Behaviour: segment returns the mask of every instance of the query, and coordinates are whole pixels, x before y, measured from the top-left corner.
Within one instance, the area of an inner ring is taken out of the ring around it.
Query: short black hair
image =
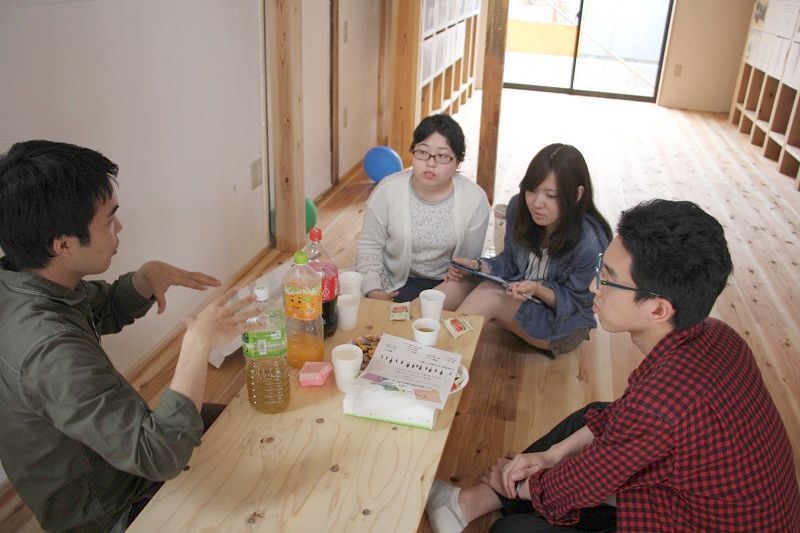
[[[719,222],[693,202],[656,199],[643,202],[628,210],[623,211],[616,229],[624,247],[632,258],[631,275],[635,284],[671,300],[676,310],[671,324],[676,330],[685,328],[701,321],[708,316],[717,298],[724,288],[733,268],[723,229]],[[636,293],[636,301],[657,297],[647,292],[641,291]]]
[[[465,137],[461,126],[450,116],[446,114],[435,114],[422,119],[415,129],[413,135],[413,139],[410,148],[412,152],[416,145],[428,138],[434,133],[438,133],[445,137],[458,162],[463,162],[465,157],[466,147]]]
[[[97,151],[69,144],[42,140],[33,140],[14,144],[6,154],[0,157],[0,246],[6,254],[6,259],[16,270],[37,269],[45,267],[54,255],[53,240],[63,236],[76,236],[82,245],[87,245],[90,239],[88,227],[99,205],[112,197],[118,166]]]

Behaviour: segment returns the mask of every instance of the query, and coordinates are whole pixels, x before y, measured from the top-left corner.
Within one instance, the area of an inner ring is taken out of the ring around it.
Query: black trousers
[[[131,524],[153,497],[163,484],[163,482],[154,482],[132,505],[127,518],[127,526]],[[210,403],[202,404],[200,413],[203,423],[203,434],[205,434],[227,405]]]
[[[442,283],[442,280],[430,279],[423,278],[409,277],[405,285],[398,289],[398,294],[394,299],[395,302],[409,302],[417,298],[423,290],[432,289]]]
[[[539,533],[554,532],[561,533],[578,531],[583,532],[613,532],[616,528],[616,507],[606,504],[602,504],[596,507],[581,509],[579,523],[572,526],[566,527],[551,524],[534,509],[530,501],[517,499],[509,499],[497,494],[503,506],[502,512],[504,516],[492,525],[490,532],[495,533]],[[588,409],[600,409],[607,406],[609,402],[594,402],[575,412],[570,415],[554,427],[551,431],[524,450],[524,453],[539,452],[545,451],[555,444],[565,439],[580,429],[585,425],[584,416]]]

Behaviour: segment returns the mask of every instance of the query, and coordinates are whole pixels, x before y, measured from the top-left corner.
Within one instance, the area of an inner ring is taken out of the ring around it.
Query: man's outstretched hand
[[[133,275],[133,285],[137,292],[144,298],[155,298],[158,305],[158,314],[162,313],[166,307],[166,292],[172,286],[182,286],[199,290],[205,290],[209,287],[215,287],[221,284],[220,280],[200,272],[191,272],[160,261],[151,261],[144,263]]]

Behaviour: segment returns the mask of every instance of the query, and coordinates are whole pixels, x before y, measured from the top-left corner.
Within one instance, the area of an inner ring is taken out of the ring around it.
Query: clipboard
[[[502,285],[504,289],[511,290],[510,283],[500,277],[491,275],[471,268],[450,259],[449,264],[459,269],[479,277],[493,281]]]
[[[507,291],[511,291],[511,284],[506,280],[500,277],[491,275],[471,268],[456,262],[450,259],[449,264],[454,267],[479,277],[485,279],[498,283]],[[538,300],[529,295],[525,295],[527,300],[537,302]]]

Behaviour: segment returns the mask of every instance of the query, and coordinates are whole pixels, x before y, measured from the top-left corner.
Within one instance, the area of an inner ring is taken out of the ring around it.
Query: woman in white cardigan
[[[485,191],[456,171],[466,155],[463,130],[450,116],[441,114],[425,117],[415,129],[411,146],[412,168],[391,175],[380,181],[368,200],[356,260],[356,270],[363,275],[362,292],[368,297],[387,300],[408,301],[415,299],[421,291],[439,285],[448,273],[448,261],[453,257],[476,257],[481,255],[489,216],[489,206]]]

